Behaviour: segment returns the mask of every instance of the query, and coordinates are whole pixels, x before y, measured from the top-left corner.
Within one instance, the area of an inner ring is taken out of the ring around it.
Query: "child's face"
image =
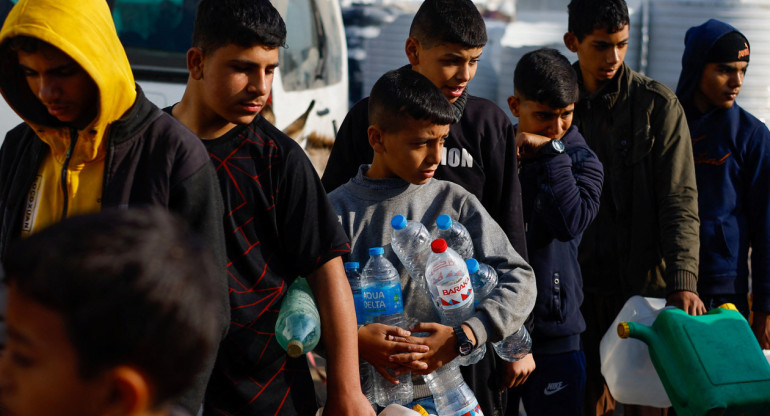
[[[48,112],[62,122],[69,123],[76,127],[81,128],[89,124],[96,116],[99,106],[99,89],[93,80],[81,66],[61,50],[50,46],[41,46],[36,52],[28,53],[22,50],[18,51],[18,61],[30,89],[33,94],[46,108]]]
[[[368,175],[377,178],[388,178],[399,177],[413,184],[424,184],[432,178],[441,160],[444,142],[449,132],[449,125],[439,125],[433,124],[429,121],[409,119],[397,132],[385,132],[374,126],[370,126],[370,143],[374,140],[373,146],[376,153],[375,158]],[[373,138],[372,134],[378,137]]]
[[[740,61],[720,63],[707,63],[704,68],[698,88],[694,94],[695,103],[701,112],[706,112],[714,108],[731,108],[741,90],[748,64],[748,62]]]
[[[203,56],[200,65],[200,80],[203,84],[201,100],[203,106],[214,113],[214,119],[233,124],[248,124],[262,111],[270,94],[275,70],[278,66],[279,54],[278,48],[272,48],[259,45],[245,48],[234,44],[228,44],[213,51]]]
[[[518,117],[518,123],[517,132],[522,132],[535,134],[553,139],[561,139],[569,128],[571,126],[574,112],[574,103],[562,108],[555,108],[537,101],[531,100],[521,97],[511,96],[508,100],[510,110],[514,116]]]
[[[97,416],[101,414],[98,408],[107,393],[100,377],[96,376],[93,380],[82,380],[77,369],[78,359],[65,331],[64,323],[59,314],[23,296],[16,289],[12,283],[9,287],[6,319],[8,336],[7,345],[0,359],[0,405],[3,416],[37,416],[46,415],[67,416]]]
[[[622,65],[628,48],[629,32],[629,26],[627,25],[618,31],[610,34],[605,28],[595,29],[580,42],[572,33],[565,34],[565,44],[572,51],[577,53],[584,84],[590,92],[594,92],[605,83],[613,78]]]
[[[407,52],[412,68],[426,77],[441,90],[442,94],[451,102],[455,102],[460,97],[470,81],[474,78],[478,67],[478,62],[481,56],[483,48],[468,48],[462,45],[449,43],[438,45],[428,49],[423,48],[420,43],[413,38],[409,38],[407,42]]]

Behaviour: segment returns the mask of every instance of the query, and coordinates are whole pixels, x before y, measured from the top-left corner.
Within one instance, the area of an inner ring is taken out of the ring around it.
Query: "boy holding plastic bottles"
[[[534,311],[533,354],[537,367],[523,385],[522,398],[528,415],[581,415],[585,383],[585,355],[581,348],[580,335],[585,329],[585,322],[580,311],[583,298],[581,272],[577,257],[577,249],[583,232],[597,215],[603,180],[603,166],[572,122],[574,104],[579,98],[577,76],[569,61],[555,49],[543,48],[526,54],[518,61],[514,74],[514,95],[508,98],[509,109],[518,119],[516,143],[520,162],[520,176],[529,258],[536,275],[538,293]]]
[[[433,178],[440,161],[444,142],[453,119],[452,106],[429,79],[407,67],[385,73],[375,84],[370,94],[368,140],[374,151],[372,164],[361,165],[356,176],[328,196],[351,242],[350,260],[366,262],[369,247],[385,246],[385,255],[396,267],[400,274],[404,312],[408,321],[419,323],[408,328],[413,332],[427,333],[426,337],[411,337],[408,331],[379,324],[366,325],[359,332],[359,350],[362,358],[371,363],[388,380],[395,380],[387,370],[392,370],[396,375],[410,370],[414,376],[428,374],[459,356],[457,331],[467,337],[475,347],[489,341],[498,341],[520,329],[532,309],[535,298],[535,284],[532,269],[512,247],[506,235],[481,204],[478,199],[459,185]],[[470,231],[478,260],[494,267],[500,276],[499,284],[478,306],[474,315],[457,328],[442,325],[425,289],[411,279],[390,248],[391,218],[399,214],[422,223],[431,229],[439,215],[446,214],[463,224]],[[413,377],[415,401],[432,413],[431,394],[421,377]]]

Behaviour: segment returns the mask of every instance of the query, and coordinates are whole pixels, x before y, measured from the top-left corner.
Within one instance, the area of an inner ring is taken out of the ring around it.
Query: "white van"
[[[339,2],[335,0],[271,0],[284,19],[287,27],[287,48],[280,48],[280,67],[275,76],[272,91],[272,101],[276,127],[283,129],[305,113],[312,106],[305,123],[303,137],[311,133],[332,139],[348,110],[348,72],[346,43]],[[187,78],[185,54],[191,43],[193,24],[197,0],[108,0],[119,36],[125,48],[136,79],[149,99],[162,108],[181,100]],[[5,133],[22,120],[0,99],[0,141],[5,138]],[[0,17],[3,21],[9,10],[18,0],[0,0]]]

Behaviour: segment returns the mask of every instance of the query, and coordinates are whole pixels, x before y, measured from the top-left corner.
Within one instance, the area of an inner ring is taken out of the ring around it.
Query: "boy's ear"
[[[410,37],[406,40],[405,47],[405,52],[410,63],[413,67],[419,65],[420,61],[419,60],[420,42],[414,37]]]
[[[135,368],[130,366],[119,366],[110,370],[109,384],[110,382],[110,389],[107,404],[108,409],[103,413],[112,416],[129,416],[146,414],[152,408],[152,391],[147,379]]]
[[[203,64],[204,58],[203,51],[199,48],[193,47],[188,50],[186,57],[187,67],[191,77],[196,80],[199,80],[203,78]]]
[[[520,107],[520,103],[519,99],[515,96],[509,96],[507,100],[508,105],[511,112],[514,116],[518,118],[519,116]]]
[[[370,125],[367,131],[368,135],[369,144],[373,149],[375,153],[380,153],[384,152],[384,145],[382,131],[378,126],[374,125]]]
[[[564,43],[567,48],[572,52],[577,52],[578,48],[578,41],[576,36],[571,32],[566,32],[563,37]]]

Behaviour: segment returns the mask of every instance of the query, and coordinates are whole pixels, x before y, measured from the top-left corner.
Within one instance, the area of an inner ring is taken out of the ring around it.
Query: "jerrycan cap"
[[[412,409],[413,410],[418,413],[422,416],[429,416],[429,414],[421,405],[417,404],[413,406]]]
[[[466,260],[466,264],[469,274],[473,274],[479,271],[479,264],[477,260],[472,258]]]
[[[617,332],[619,337],[623,339],[629,338],[630,334],[630,326],[628,322],[620,322],[617,327]]]
[[[719,309],[723,309],[735,311],[739,311],[736,306],[732,303],[725,303],[723,304],[718,306]]]
[[[445,240],[440,238],[435,240],[431,243],[431,248],[434,253],[441,253],[445,252],[447,248],[447,244]]]
[[[445,214],[442,214],[437,218],[436,223],[437,227],[442,230],[446,230],[450,228],[452,224],[452,220],[450,216]]]
[[[297,358],[303,354],[304,348],[302,342],[296,340],[292,340],[288,342],[286,350],[288,355],[292,358]]]
[[[407,220],[405,216],[398,214],[400,215],[396,215],[392,218],[391,223],[392,228],[396,230],[400,230],[405,228],[407,224]]]

